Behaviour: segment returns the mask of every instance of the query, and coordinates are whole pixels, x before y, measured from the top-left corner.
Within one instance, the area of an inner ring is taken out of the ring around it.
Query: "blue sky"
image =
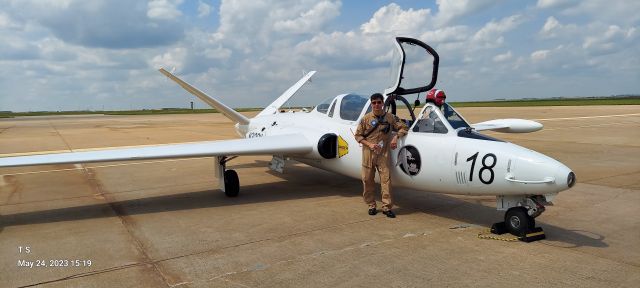
[[[193,100],[199,108],[207,107],[156,71],[160,67],[175,68],[176,74],[233,107],[257,107],[266,105],[302,76],[302,71],[317,70],[316,77],[292,101],[292,105],[313,105],[330,96],[350,92],[365,94],[382,91],[389,82],[389,57],[394,37],[407,36],[427,42],[439,52],[441,64],[437,87],[444,89],[450,101],[509,99],[536,97],[585,96],[640,93],[640,1],[570,0],[509,1],[503,0],[371,1],[306,0],[298,1],[245,1],[173,0],[134,1],[122,0],[0,0],[0,110],[16,111],[185,107]]]

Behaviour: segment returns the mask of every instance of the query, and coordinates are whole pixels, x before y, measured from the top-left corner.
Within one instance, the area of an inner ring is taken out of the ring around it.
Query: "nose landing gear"
[[[518,196],[497,196],[497,210],[507,210],[504,217],[504,222],[496,223],[492,225],[491,232],[500,235],[508,232],[513,235],[518,237],[519,241],[530,242],[545,239],[544,231],[539,227],[535,227],[535,217],[539,216],[545,209],[542,203],[547,203],[543,196],[522,197]]]
[[[523,207],[515,207],[509,209],[505,214],[504,221],[507,231],[512,234],[518,236],[524,236],[528,232],[535,227],[535,219],[527,214],[527,210]]]

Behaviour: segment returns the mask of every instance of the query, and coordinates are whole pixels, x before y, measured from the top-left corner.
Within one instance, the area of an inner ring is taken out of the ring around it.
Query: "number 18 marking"
[[[483,184],[487,184],[487,185],[492,183],[494,179],[494,171],[491,169],[494,168],[497,163],[497,157],[492,153],[487,153],[482,159],[482,163],[483,167],[479,171],[479,175],[480,180]],[[472,161],[470,171],[469,182],[473,182],[473,176],[475,165],[476,160],[480,152],[477,152],[465,160],[467,162]],[[489,180],[485,180],[483,177],[483,170],[489,170],[490,174]],[[486,161],[488,157],[493,158],[491,165],[487,165]]]

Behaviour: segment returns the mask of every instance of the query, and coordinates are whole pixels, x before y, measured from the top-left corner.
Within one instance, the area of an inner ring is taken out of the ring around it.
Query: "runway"
[[[213,176],[213,158],[39,166],[0,169],[0,287],[44,286],[49,287],[417,287],[433,286],[476,287],[636,287],[640,279],[640,197],[640,106],[557,106],[553,107],[462,108],[458,110],[472,123],[499,118],[520,118],[536,120],[545,125],[542,131],[526,134],[487,133],[548,155],[571,167],[579,179],[575,187],[558,195],[553,206],[535,220],[545,231],[548,239],[532,243],[481,240],[475,235],[503,217],[495,208],[495,198],[442,195],[403,189],[395,189],[398,219],[388,219],[380,214],[370,217],[361,198],[361,182],[294,162],[282,174],[270,172],[266,166],[271,157],[239,157],[229,164],[240,175],[241,189],[239,198],[225,198]],[[184,115],[122,116],[26,117],[0,120],[0,152],[2,156],[31,153],[230,139],[237,137],[231,122],[218,113]]]

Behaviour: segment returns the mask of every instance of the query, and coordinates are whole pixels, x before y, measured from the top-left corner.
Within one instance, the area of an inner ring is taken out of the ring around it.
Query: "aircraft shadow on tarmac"
[[[119,216],[136,215],[152,213],[259,203],[272,202],[339,195],[352,198],[356,201],[361,201],[361,182],[357,180],[304,165],[292,165],[282,174],[273,172],[272,175],[282,178],[285,181],[263,184],[241,186],[240,197],[230,199],[217,189],[151,197],[89,205],[29,212],[4,215],[0,215],[0,234],[4,227],[59,222]],[[479,204],[480,200],[488,201],[487,198],[468,197],[467,201],[452,196],[400,188],[396,188],[394,192],[396,208],[394,209],[399,216],[420,212],[471,224],[487,227],[503,218],[503,213],[494,208]],[[562,242],[561,247],[569,248],[582,246],[597,247],[609,247],[604,241],[604,236],[589,231],[571,230],[537,221],[537,225],[543,227],[548,241]],[[267,162],[258,160],[258,162],[235,165],[231,168],[264,167]],[[242,170],[238,171],[242,180]],[[110,197],[117,196],[116,192]]]

